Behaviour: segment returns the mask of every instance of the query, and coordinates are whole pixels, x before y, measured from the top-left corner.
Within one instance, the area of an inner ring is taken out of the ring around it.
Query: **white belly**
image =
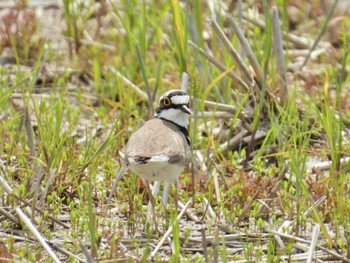
[[[145,164],[133,163],[130,164],[130,169],[135,173],[140,176],[145,180],[150,181],[156,181],[175,182],[180,174],[184,166],[177,164],[162,163],[154,162],[150,162]]]

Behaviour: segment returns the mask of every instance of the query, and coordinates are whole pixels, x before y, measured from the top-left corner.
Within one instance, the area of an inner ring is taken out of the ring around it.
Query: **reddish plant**
[[[12,47],[16,52],[21,59],[29,58],[34,57],[39,51],[39,46],[38,40],[35,40],[35,36],[37,32],[38,27],[38,23],[36,17],[35,12],[28,8],[25,0],[18,0],[13,8],[6,14],[0,17],[0,52],[3,52],[4,48],[8,47]]]

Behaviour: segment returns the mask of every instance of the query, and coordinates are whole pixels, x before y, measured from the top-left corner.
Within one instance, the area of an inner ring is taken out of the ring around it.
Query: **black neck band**
[[[177,126],[184,135],[187,141],[188,145],[192,145],[190,143],[189,133],[188,129],[182,126],[181,126],[174,122],[164,118],[160,117],[159,119],[169,122]]]

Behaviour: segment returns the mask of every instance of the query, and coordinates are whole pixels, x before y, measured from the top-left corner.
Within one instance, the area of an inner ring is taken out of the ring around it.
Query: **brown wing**
[[[139,129],[131,135],[126,147],[126,158],[131,157],[150,157],[158,155],[165,154],[169,156],[171,162],[175,163],[179,162],[186,163],[189,161],[190,149],[185,136],[177,126],[167,121],[155,118],[148,121]]]

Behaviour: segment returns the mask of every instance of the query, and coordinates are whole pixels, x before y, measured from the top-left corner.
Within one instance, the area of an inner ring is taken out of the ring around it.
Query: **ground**
[[[18,0],[0,2],[0,184],[0,262],[36,261],[71,262],[167,261],[200,262],[350,262],[350,250],[349,97],[349,63],[350,1],[345,1],[245,1],[128,1]],[[156,217],[160,230],[156,232],[148,215],[148,199],[145,183],[129,170],[119,179],[115,192],[111,190],[119,171],[124,166],[123,151],[130,134],[152,116],[159,96],[169,89],[180,88],[183,71],[188,73],[192,112],[190,132],[193,158],[179,178],[180,220],[176,220],[172,197],[167,208],[162,207],[160,198],[156,197]]]

